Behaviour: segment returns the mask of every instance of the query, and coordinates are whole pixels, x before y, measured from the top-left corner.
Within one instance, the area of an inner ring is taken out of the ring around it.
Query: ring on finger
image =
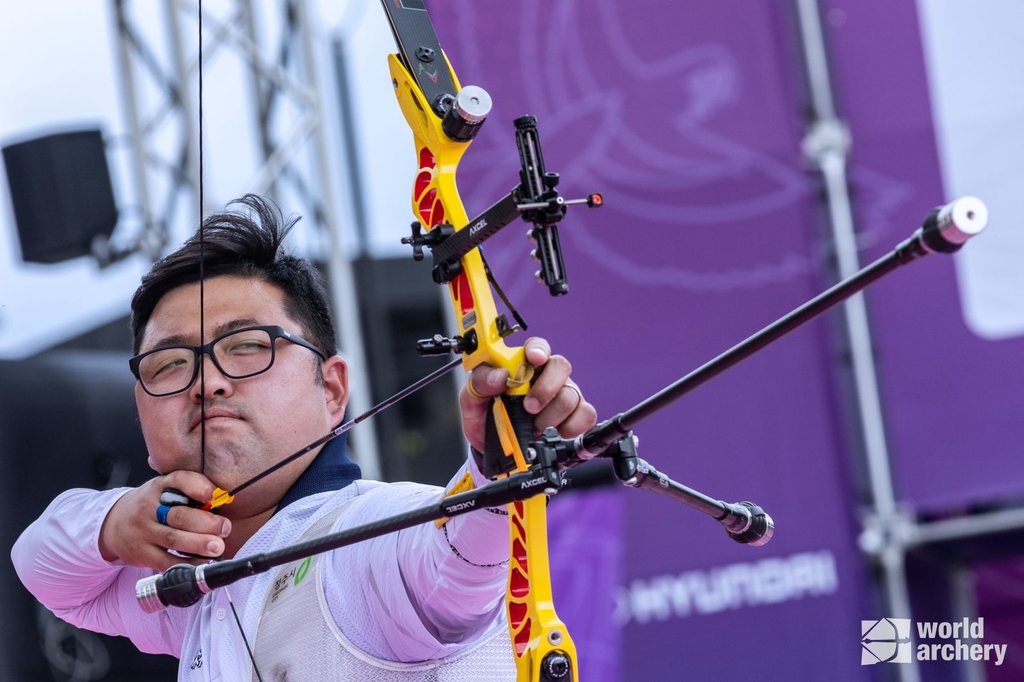
[[[164,504],[160,504],[156,510],[156,517],[159,523],[163,525],[168,525],[167,516],[171,508],[171,506]]]
[[[583,397],[581,392],[579,388],[575,383],[571,381],[567,381],[564,386],[574,391],[577,397],[577,401],[573,408],[574,409],[578,408],[583,402]]]

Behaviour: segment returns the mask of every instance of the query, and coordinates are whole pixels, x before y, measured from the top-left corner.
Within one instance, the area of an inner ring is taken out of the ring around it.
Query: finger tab
[[[159,499],[160,504],[168,506],[186,506],[198,508],[203,504],[190,498],[181,491],[174,488],[165,488],[161,493]]]

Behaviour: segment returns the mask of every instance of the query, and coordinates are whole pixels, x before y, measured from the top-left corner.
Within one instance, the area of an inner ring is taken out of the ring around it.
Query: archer
[[[325,679],[360,675],[382,680],[435,679],[439,666],[464,680],[492,669],[493,679],[516,679],[504,603],[509,543],[508,519],[500,508],[453,518],[441,525],[427,524],[299,562],[209,594],[192,607],[146,616],[136,602],[136,581],[185,561],[196,565],[276,547],[435,502],[444,491],[429,486],[361,481],[358,466],[346,456],[343,439],[330,440],[264,477],[263,472],[342,422],[348,395],[346,362],[335,353],[336,341],[322,280],[309,262],[285,253],[281,243],[296,219],[284,222],[273,203],[250,194],[237,202],[246,210],[209,216],[195,237],[151,268],[131,302],[138,415],[156,477],[138,488],[106,491],[68,490],[18,540],[13,555],[20,578],[39,600],[60,617],[80,627],[129,637],[142,651],[172,654],[182,660],[179,679],[242,679],[253,666],[259,679]],[[538,375],[523,403],[538,433],[551,425],[571,439],[594,425],[597,415],[569,378],[570,365],[540,338],[526,341],[526,355]],[[504,392],[508,372],[480,365],[459,396],[465,434],[474,454],[451,480],[483,485],[480,456],[490,396]],[[212,510],[203,510],[192,500],[214,500],[218,490],[235,492],[238,499]],[[203,666],[188,665],[201,653]]]

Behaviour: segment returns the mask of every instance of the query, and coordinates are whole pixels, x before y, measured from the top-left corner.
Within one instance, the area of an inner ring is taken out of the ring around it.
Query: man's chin
[[[208,441],[205,460],[205,469],[204,474],[209,480],[222,489],[227,490],[233,490],[261,472],[251,470],[245,465],[251,462],[251,454],[245,451],[239,451],[236,447],[229,450],[218,449]]]

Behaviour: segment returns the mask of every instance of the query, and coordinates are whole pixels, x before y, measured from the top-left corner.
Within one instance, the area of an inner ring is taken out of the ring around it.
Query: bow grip
[[[523,405],[525,395],[511,395],[506,393],[494,398],[487,415],[485,443],[482,472],[486,478],[493,479],[500,475],[528,468],[527,455],[529,442],[533,440],[534,428],[533,424],[534,416],[527,412]]]

